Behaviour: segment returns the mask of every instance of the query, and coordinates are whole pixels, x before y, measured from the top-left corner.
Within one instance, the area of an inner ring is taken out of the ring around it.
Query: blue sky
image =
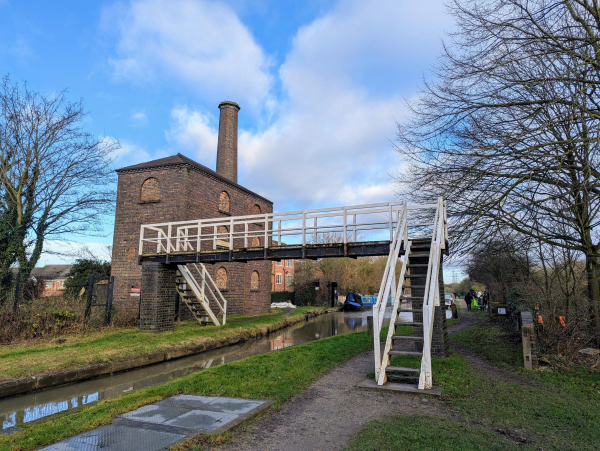
[[[440,50],[443,33],[453,25],[440,0],[235,0],[223,1],[183,0],[89,1],[0,0],[0,74],[10,73],[13,80],[26,80],[32,88],[46,93],[67,88],[71,99],[83,98],[89,114],[86,130],[109,139],[118,139],[123,147],[116,156],[115,168],[181,152],[207,166],[215,168],[219,101],[229,99],[240,104],[239,183],[274,201],[276,211],[395,200],[391,176],[403,166],[392,148],[396,120],[402,121],[406,111],[404,100],[413,98]],[[87,240],[91,249],[112,241],[112,218],[106,218],[106,236]],[[57,262],[56,257],[46,254],[41,263]]]

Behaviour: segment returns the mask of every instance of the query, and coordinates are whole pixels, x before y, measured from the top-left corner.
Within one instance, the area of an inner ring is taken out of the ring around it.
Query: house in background
[[[276,261],[272,261],[272,291],[293,291],[295,260],[291,259],[286,260]]]
[[[47,265],[41,268],[34,268],[30,275],[30,279],[36,283],[44,283],[44,288],[42,294],[43,297],[60,295],[64,292],[64,284],[66,280],[66,275],[71,269],[72,265]]]

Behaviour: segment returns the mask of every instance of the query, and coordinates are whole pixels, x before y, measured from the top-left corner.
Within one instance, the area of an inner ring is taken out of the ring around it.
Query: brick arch
[[[155,202],[161,200],[160,186],[160,182],[154,177],[148,178],[142,183],[140,193],[140,202]]]
[[[226,290],[227,288],[228,277],[227,270],[223,267],[221,267],[217,270],[216,275],[215,282],[219,290]]]
[[[262,213],[261,208],[258,204],[254,204],[252,208],[251,214],[254,215],[260,214]]]
[[[220,192],[219,201],[219,205],[218,207],[219,211],[230,213],[230,198],[229,194],[225,191]]]
[[[259,290],[260,280],[259,274],[256,270],[252,272],[251,277],[251,291],[257,291]]]

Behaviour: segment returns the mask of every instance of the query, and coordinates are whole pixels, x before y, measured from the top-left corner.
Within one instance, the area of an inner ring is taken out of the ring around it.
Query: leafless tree
[[[441,195],[447,200],[452,223],[454,248],[462,252],[508,228],[528,240],[579,252],[585,255],[588,275],[588,295],[591,301],[596,339],[600,342],[600,293],[599,284],[600,220],[600,115],[598,90],[600,83],[600,10],[597,0],[450,0],[449,9],[458,22],[434,70],[435,82],[426,84],[419,100],[411,104],[411,119],[398,128],[398,152],[411,163],[411,169],[397,178],[417,201],[429,201]]]
[[[45,240],[52,237],[60,238],[66,235],[90,234],[101,230],[101,216],[112,211],[114,194],[110,184],[112,177],[109,154],[119,146],[114,140],[102,140],[82,130],[82,122],[86,115],[82,101],[72,103],[67,101],[65,91],[55,94],[44,95],[30,90],[25,84],[12,83],[7,75],[0,83],[0,293],[7,294],[11,281],[11,266],[18,263],[22,279],[26,279],[39,259],[44,247]]]

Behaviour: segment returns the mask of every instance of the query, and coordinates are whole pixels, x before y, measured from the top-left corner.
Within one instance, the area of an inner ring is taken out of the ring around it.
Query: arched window
[[[259,274],[257,271],[253,271],[251,275],[251,291],[258,291],[259,289]]]
[[[230,197],[228,193],[224,191],[220,193],[219,202],[219,211],[223,212],[230,213]]]
[[[254,204],[254,206],[252,208],[252,213],[250,213],[254,215],[258,214],[261,214],[261,209],[259,205],[258,204]]]
[[[226,290],[227,288],[227,273],[226,268],[222,267],[217,270],[216,277],[216,284],[218,289],[221,290]]]
[[[250,240],[250,247],[260,247],[260,238],[258,237],[252,237]]]
[[[217,246],[219,246],[229,248],[229,234],[228,227],[226,226],[219,226],[217,229]]]
[[[142,202],[155,202],[160,201],[160,186],[159,181],[155,178],[147,178],[143,183],[141,187],[140,200]]]

